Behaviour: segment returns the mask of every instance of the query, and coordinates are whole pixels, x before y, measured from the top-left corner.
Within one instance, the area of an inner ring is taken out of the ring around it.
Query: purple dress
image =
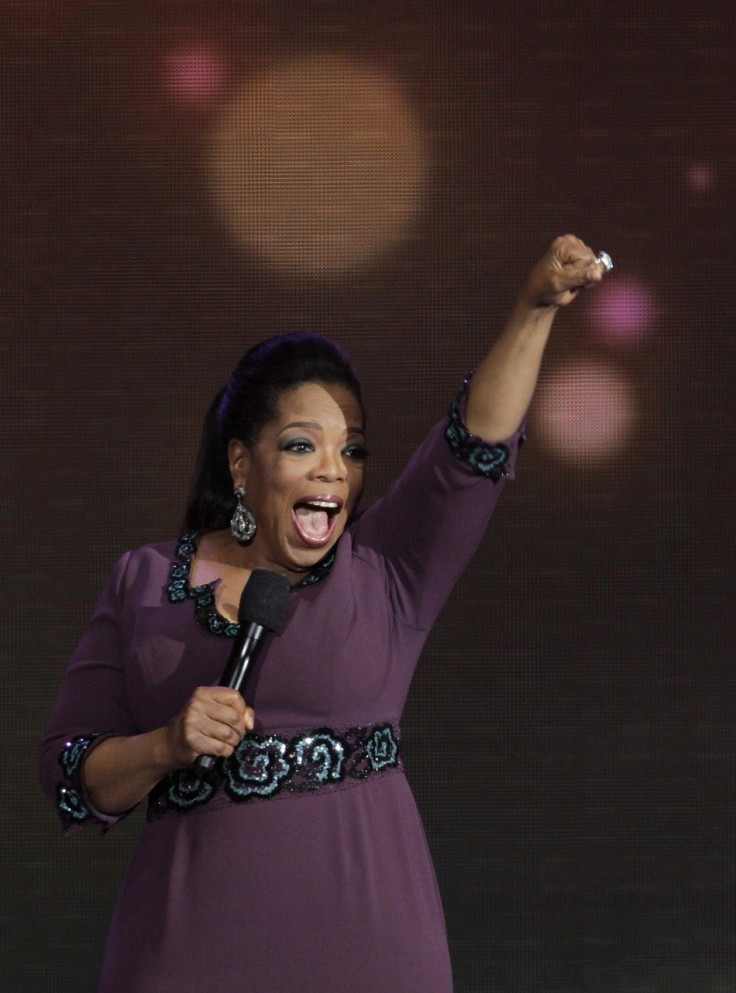
[[[442,907],[423,829],[401,762],[399,722],[417,659],[434,620],[482,537],[506,476],[511,476],[519,437],[491,446],[468,434],[454,406],[449,422],[435,427],[385,497],[359,515],[338,542],[335,556],[291,593],[285,630],[265,643],[244,692],[257,717],[256,728],[211,780],[198,782],[185,770],[162,781],[150,797],[148,823],[119,895],[107,945],[98,993],[332,993],[375,993],[379,988],[404,993],[450,993],[452,981]],[[81,770],[85,756],[109,733],[128,735],[155,729],[178,715],[196,686],[217,684],[229,652],[235,627],[215,612],[213,586],[191,587],[187,581],[197,535],[125,553],[114,568],[64,678],[44,740],[41,775],[68,828],[88,824],[108,826],[120,819],[95,812],[84,792]]]

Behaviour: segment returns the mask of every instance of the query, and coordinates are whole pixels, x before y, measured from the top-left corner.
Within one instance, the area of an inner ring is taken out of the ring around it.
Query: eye
[[[356,461],[363,461],[369,457],[370,453],[364,445],[355,443],[344,449],[342,454],[349,459]]]
[[[292,452],[296,454],[305,454],[314,451],[314,446],[310,440],[298,438],[287,441],[283,445],[281,450]]]

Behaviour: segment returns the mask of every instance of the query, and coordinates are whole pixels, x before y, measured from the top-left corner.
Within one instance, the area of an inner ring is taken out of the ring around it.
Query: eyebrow
[[[287,430],[294,428],[303,428],[320,431],[323,430],[322,425],[316,422],[305,422],[291,422],[280,429],[279,434],[280,434]],[[364,435],[364,428],[355,426],[347,428],[346,434],[348,436],[356,434]]]

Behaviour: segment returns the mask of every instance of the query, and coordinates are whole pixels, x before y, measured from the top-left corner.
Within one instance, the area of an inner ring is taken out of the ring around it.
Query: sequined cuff
[[[444,434],[454,456],[467,464],[474,474],[490,478],[495,482],[508,475],[507,463],[510,456],[509,448],[504,444],[491,444],[472,434],[465,425],[461,410],[461,405],[468,388],[470,376],[464,380],[461,389],[453,401],[448,412],[448,421]]]
[[[56,787],[56,806],[64,828],[67,832],[77,827],[95,824],[101,826],[105,830],[121,818],[118,815],[107,817],[94,810],[87,798],[82,777],[83,764],[91,748],[103,739],[113,736],[114,732],[107,731],[78,736],[66,741],[58,759],[64,778]]]

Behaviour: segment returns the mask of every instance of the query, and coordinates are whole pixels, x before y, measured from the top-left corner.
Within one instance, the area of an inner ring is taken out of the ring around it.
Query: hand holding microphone
[[[240,629],[233,642],[230,654],[218,687],[200,687],[194,694],[183,714],[172,728],[172,732],[184,740],[180,742],[188,752],[184,765],[190,763],[192,750],[202,749],[201,739],[215,739],[226,746],[219,755],[230,755],[252,723],[252,712],[247,708],[240,694],[246,675],[269,632],[279,633],[283,626],[288,606],[289,582],[284,576],[271,571],[258,569],[253,571],[242,592],[238,613]],[[195,770],[208,771],[215,765],[216,755],[199,754],[194,763]]]

